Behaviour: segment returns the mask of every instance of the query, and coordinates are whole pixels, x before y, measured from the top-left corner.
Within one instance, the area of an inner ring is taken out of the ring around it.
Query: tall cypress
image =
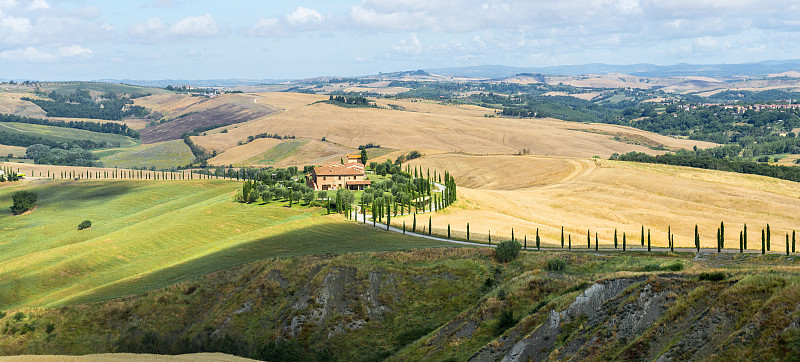
[[[515,241],[514,230],[512,227],[511,232],[511,240],[514,241]]]
[[[598,251],[598,246],[599,248],[598,243],[599,245],[598,235],[596,231],[595,238],[595,251]]]
[[[795,253],[795,241],[796,243],[795,231],[793,231],[792,234],[792,253]]]
[[[789,236],[787,232],[785,240],[786,248],[786,254],[788,257],[789,253]]]
[[[561,232],[561,247],[563,250],[564,246],[564,240],[565,242],[564,235],[564,228],[562,225]]]
[[[413,215],[412,228],[412,232],[416,232],[416,226],[417,222],[416,215],[416,210],[415,213]]]
[[[650,229],[648,229],[647,238],[647,249],[649,253],[651,250],[651,238]]]
[[[721,222],[720,227],[720,248],[723,249],[724,249],[725,236],[724,227],[724,222]]]
[[[568,241],[569,245],[568,246],[570,251],[571,249],[571,235],[568,236]]]
[[[587,249],[590,249],[591,247],[591,243],[590,230],[587,229]]]
[[[765,233],[763,229],[762,230],[762,239],[761,237],[762,245],[762,255],[765,254]]]
[[[537,250],[540,250],[540,243],[539,230],[537,227],[536,236],[536,246]]]
[[[770,226],[771,225],[767,224],[766,235],[766,247],[767,251],[770,251],[771,249],[771,231]]]
[[[698,225],[696,223],[695,230],[695,244],[698,254],[700,251],[700,242]]]
[[[644,247],[645,240],[644,231],[644,227],[642,224],[641,231],[641,246]]]
[[[740,247],[740,254],[743,253],[744,248],[743,247],[743,232],[740,231],[739,245]]]
[[[527,236],[525,233],[524,238],[524,249],[528,250],[527,249]]]
[[[447,236],[449,240],[451,237],[451,231],[450,224],[448,224],[447,229],[448,236]]]
[[[614,236],[614,248],[617,249],[618,245],[617,230],[615,227]]]
[[[429,216],[428,234],[430,236],[432,232],[432,217]]]
[[[626,249],[626,234],[627,233],[623,232],[623,239],[622,248],[624,252]]]
[[[470,227],[468,222],[466,228],[467,241],[471,240],[470,239]]]
[[[718,227],[717,234],[717,245],[718,253],[722,252],[721,251],[721,241],[720,234],[721,236],[720,230]]]

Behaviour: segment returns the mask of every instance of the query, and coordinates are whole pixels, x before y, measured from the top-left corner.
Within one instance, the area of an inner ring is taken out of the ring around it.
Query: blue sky
[[[268,79],[358,75],[405,70],[491,64],[532,67],[600,62],[614,64],[732,63],[800,58],[800,48],[795,41],[800,33],[800,3],[795,0],[504,0],[407,0],[303,1],[202,1],[180,0],[120,1],[71,0],[0,0],[0,78],[45,80],[140,79],[203,79],[226,78]]]

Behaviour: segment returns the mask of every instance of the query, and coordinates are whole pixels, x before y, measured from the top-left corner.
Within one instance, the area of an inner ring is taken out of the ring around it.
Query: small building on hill
[[[348,164],[353,163],[358,163],[363,165],[363,161],[361,155],[359,154],[348,154],[347,157],[347,161],[346,161]]]
[[[336,163],[325,166],[318,167],[314,167],[311,173],[305,176],[307,185],[315,190],[335,190],[343,188],[354,190],[363,190],[372,183],[365,176],[364,165],[358,162],[350,162],[348,156],[348,163],[342,164]]]

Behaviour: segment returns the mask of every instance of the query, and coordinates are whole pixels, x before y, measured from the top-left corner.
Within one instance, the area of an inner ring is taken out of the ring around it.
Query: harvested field
[[[24,147],[1,145],[0,146],[0,157],[5,157],[9,155],[10,154],[14,156],[15,157],[24,157],[26,153],[26,148]]]
[[[340,158],[349,153],[357,152],[355,150],[327,142],[306,139],[282,140],[268,138],[264,139],[257,139],[249,143],[237,146],[209,160],[209,164],[225,166],[231,165],[240,166],[253,166],[264,167],[268,166],[281,167],[308,165],[321,165],[333,162],[338,162]]]
[[[481,154],[503,153],[512,154],[527,148],[532,154],[577,157],[599,156],[607,159],[612,154],[634,151],[658,154],[666,152],[654,150],[644,144],[672,148],[712,147],[713,143],[677,139],[622,126],[568,122],[552,119],[487,118],[484,114],[494,114],[494,110],[472,106],[460,107],[447,106],[424,102],[392,101],[387,103],[400,105],[406,110],[392,110],[368,108],[344,108],[322,103],[309,104],[324,97],[301,94],[264,94],[257,102],[269,101],[277,107],[287,109],[282,113],[240,124],[226,132],[194,138],[195,142],[202,147],[220,152],[234,147],[249,136],[261,133],[293,134],[298,137],[317,139],[324,137],[328,140],[352,148],[372,142],[392,149],[424,149]],[[632,144],[628,139],[641,140],[640,144]]]
[[[217,125],[221,126],[245,122],[269,115],[270,113],[266,111],[253,110],[249,108],[238,105],[228,104],[224,104],[212,108],[187,115],[165,123],[145,128],[140,131],[142,142],[147,144],[172,140],[180,139],[183,134],[192,132],[201,127],[205,127]]]
[[[748,249],[760,249],[761,230],[769,222],[772,232],[772,250],[783,250],[783,238],[800,224],[800,190],[797,183],[760,176],[673,166],[590,159],[565,159],[530,156],[476,156],[442,154],[423,157],[410,163],[416,165],[450,171],[459,185],[460,202],[433,216],[434,228],[444,229],[450,223],[455,231],[464,232],[466,223],[470,222],[472,233],[486,234],[490,229],[495,240],[509,239],[512,227],[517,235],[534,235],[538,227],[544,242],[550,245],[559,242],[561,226],[578,243],[585,246],[587,230],[598,233],[601,245],[612,243],[614,230],[618,228],[620,244],[623,232],[627,233],[629,243],[639,244],[642,225],[651,231],[653,245],[667,246],[666,234],[669,226],[675,235],[675,247],[692,247],[694,242],[694,225],[699,225],[702,247],[715,247],[715,230],[724,221],[726,228],[727,247],[738,247],[738,233],[746,222],[748,229]],[[410,218],[392,219],[399,223]]]

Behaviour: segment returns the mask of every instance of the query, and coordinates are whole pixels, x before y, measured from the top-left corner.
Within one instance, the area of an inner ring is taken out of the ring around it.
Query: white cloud
[[[27,8],[27,10],[40,10],[49,9],[50,5],[44,0],[35,0],[31,2],[31,3]]]
[[[208,14],[201,16],[191,16],[183,19],[174,24],[166,24],[158,17],[154,17],[145,22],[132,25],[128,30],[128,33],[139,40],[147,42],[154,42],[162,40],[185,40],[211,38],[220,34],[220,28],[216,21]]]
[[[327,18],[316,10],[298,6],[295,10],[281,17],[260,17],[258,21],[254,26],[247,29],[246,33],[251,36],[272,38],[287,37],[292,37],[296,32],[301,32],[325,30],[327,27]]]
[[[88,56],[93,54],[93,50],[77,45],[71,45],[73,46],[62,47],[56,50],[56,54],[60,57],[71,57],[84,56]]]
[[[397,44],[392,46],[392,49],[396,52],[411,54],[419,54],[422,49],[422,45],[418,38],[416,33],[411,33],[407,38],[402,40]]]
[[[324,18],[320,13],[315,10],[299,6],[296,10],[286,15],[285,18],[288,24],[292,26],[317,25],[322,23]]]
[[[18,61],[37,62],[50,62],[54,61],[58,59],[58,57],[52,54],[40,51],[36,48],[32,47],[27,47],[21,49],[7,50],[0,53],[0,58],[8,60]]]

